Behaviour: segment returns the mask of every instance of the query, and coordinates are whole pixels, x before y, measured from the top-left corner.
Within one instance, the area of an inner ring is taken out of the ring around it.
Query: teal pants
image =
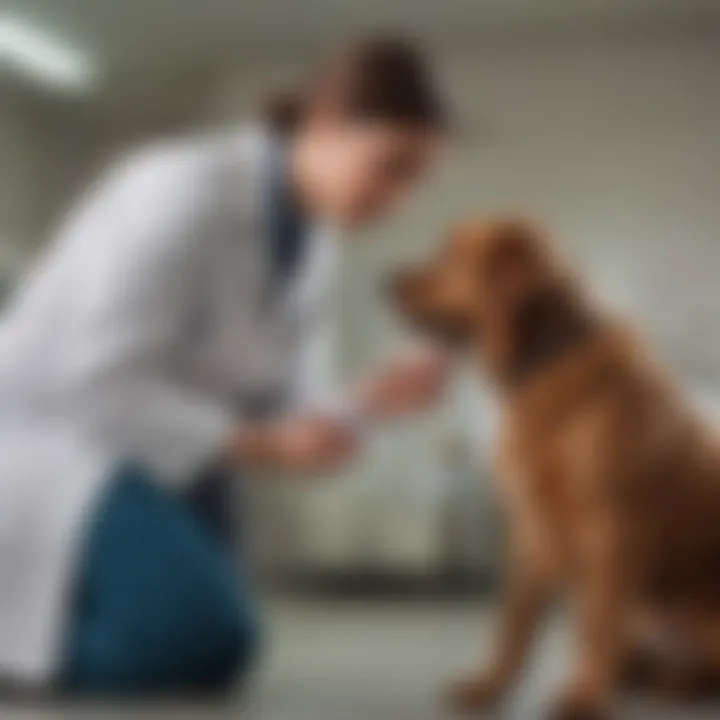
[[[128,468],[117,474],[92,523],[85,552],[81,562],[77,590],[67,641],[67,653],[61,677],[62,690],[75,694],[144,695],[162,693],[221,691],[244,679],[251,668],[259,650],[259,629],[246,583],[229,550],[194,512],[191,504],[166,492],[140,469]]]

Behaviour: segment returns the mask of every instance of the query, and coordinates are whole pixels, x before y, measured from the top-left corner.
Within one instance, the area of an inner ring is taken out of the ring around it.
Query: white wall
[[[91,156],[95,147],[92,136],[76,113],[56,102],[26,95],[17,91],[2,91],[0,106],[0,266],[15,266],[21,263],[44,239],[49,228],[86,177]]]

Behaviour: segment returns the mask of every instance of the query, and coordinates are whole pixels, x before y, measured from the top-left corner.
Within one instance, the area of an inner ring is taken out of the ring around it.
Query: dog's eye
[[[480,333],[476,323],[472,322],[471,318],[458,315],[445,314],[440,314],[429,320],[426,326],[426,330],[438,340],[442,343],[453,348],[461,348],[470,342],[478,340]]]

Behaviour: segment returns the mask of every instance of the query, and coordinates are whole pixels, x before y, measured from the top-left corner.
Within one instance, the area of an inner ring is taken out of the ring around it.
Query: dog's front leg
[[[577,598],[578,606],[578,629],[579,655],[571,681],[552,712],[552,720],[604,720],[610,717],[610,704],[618,677],[624,649],[624,632],[626,625],[623,561],[614,541],[601,539],[603,531],[599,531],[593,559],[588,559]]]
[[[498,701],[514,680],[521,668],[540,618],[547,603],[550,586],[550,575],[546,564],[532,545],[517,538],[511,550],[511,566],[494,653],[488,669],[474,673],[454,684],[450,690],[450,702],[455,709],[465,712],[476,712]]]

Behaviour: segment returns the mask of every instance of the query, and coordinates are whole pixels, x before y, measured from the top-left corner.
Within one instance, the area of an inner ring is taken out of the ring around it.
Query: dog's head
[[[391,294],[399,310],[417,329],[454,348],[481,350],[490,371],[507,378],[533,364],[542,355],[580,331],[585,321],[580,302],[571,283],[549,251],[541,232],[530,224],[514,220],[465,223],[452,230],[437,255],[424,264],[403,269],[394,275],[391,282]]]

